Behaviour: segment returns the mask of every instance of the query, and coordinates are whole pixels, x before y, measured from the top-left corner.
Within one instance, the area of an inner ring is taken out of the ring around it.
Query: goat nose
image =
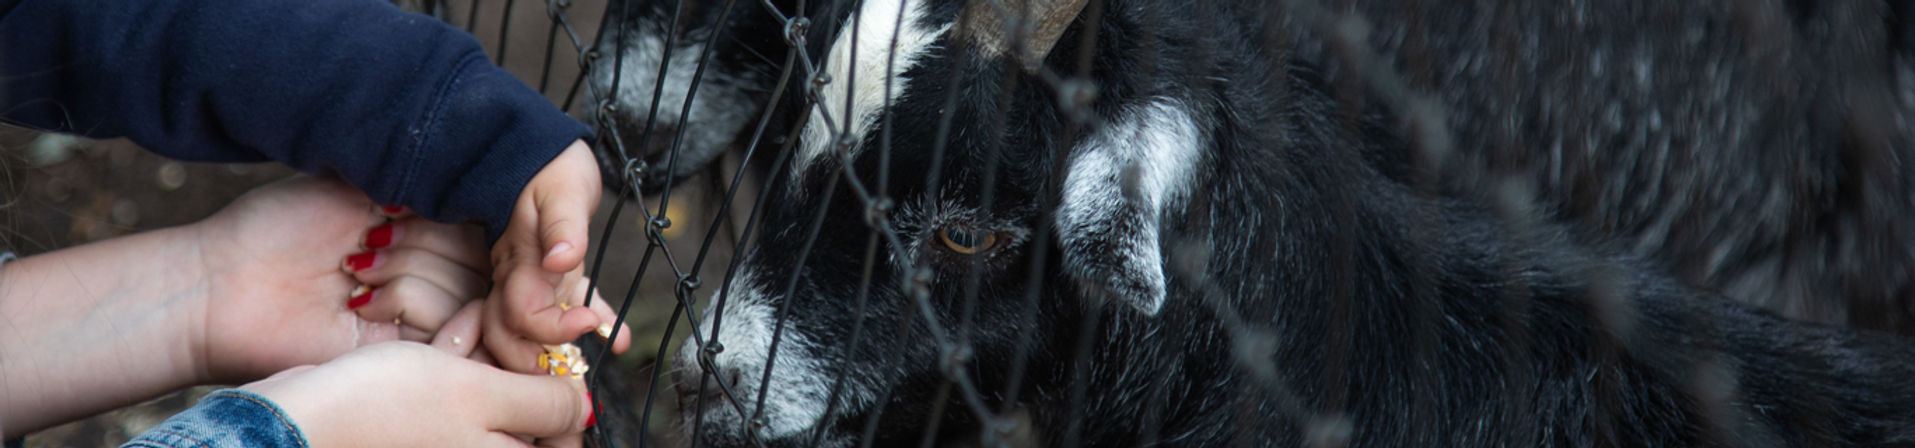
[[[727,389],[733,394],[738,394],[755,388],[755,384],[744,384],[743,370],[735,367],[727,366],[719,366],[711,372],[711,376],[704,382],[708,382],[706,389],[707,394],[716,394],[723,397],[722,389]]]
[[[729,376],[723,384],[699,374],[696,378],[708,378],[702,381],[697,379],[684,383],[679,383],[678,397],[680,409],[701,411],[719,409],[733,409],[741,405],[748,406],[755,394],[751,392],[755,387],[743,387],[737,382],[736,370],[732,370],[732,375],[720,375],[719,379]]]
[[[675,370],[674,386],[682,399],[698,398],[704,406],[719,405],[725,398],[727,389],[732,396],[749,395],[749,391],[755,390],[757,384],[745,384],[745,370],[730,363],[726,363],[714,357],[698,356],[695,365]]]
[[[645,149],[647,153],[661,154],[657,159],[664,164],[669,158],[669,152],[672,144],[678,133],[676,125],[662,122],[658,122],[647,139]]]

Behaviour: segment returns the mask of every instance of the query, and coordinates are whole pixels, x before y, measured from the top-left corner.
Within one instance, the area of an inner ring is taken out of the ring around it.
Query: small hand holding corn
[[[590,288],[582,266],[588,244],[588,226],[602,189],[595,159],[583,142],[575,142],[537,173],[521,193],[501,239],[492,248],[494,287],[487,300],[482,341],[501,367],[525,373],[552,372],[548,364],[553,354],[566,355],[560,348],[586,332],[596,331],[608,336],[616,316],[603,300],[594,300],[591,308],[582,310],[586,297],[596,295]],[[622,352],[629,347],[629,331],[621,331],[618,340],[611,341],[614,352]],[[569,366],[584,365],[584,359],[575,355],[561,356],[572,375],[585,373]]]

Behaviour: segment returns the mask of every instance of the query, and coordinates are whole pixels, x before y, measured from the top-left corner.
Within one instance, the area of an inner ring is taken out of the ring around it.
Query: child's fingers
[[[566,298],[565,303],[572,308],[578,308],[587,302],[588,289],[591,283],[589,278],[584,277],[582,269],[569,272],[561,281],[562,288],[560,294]],[[612,326],[617,320],[617,314],[598,292],[593,289],[588,292],[591,297],[589,311],[598,318],[598,324],[592,329],[599,337],[604,338],[612,332]],[[623,353],[630,345],[630,329],[619,322],[618,340],[612,342],[614,353]]]
[[[466,300],[452,294],[428,281],[413,277],[400,277],[387,284],[368,290],[349,301],[348,306],[362,318],[374,322],[400,322],[403,326],[421,330],[429,334],[438,332]]]
[[[541,205],[539,216],[540,247],[544,250],[542,257],[541,266],[549,272],[565,272],[575,269],[581,265],[586,249],[589,222],[592,212],[576,198],[559,198],[551,201],[549,206]]]
[[[594,330],[600,332],[601,337],[611,330],[611,325],[617,321],[617,313],[613,310],[612,305],[606,302],[596,290],[592,292],[591,309],[600,316],[601,324]],[[612,342],[612,349],[615,354],[622,354],[629,349],[631,341],[631,331],[628,326],[623,323],[618,323],[617,339]]]
[[[541,252],[541,265],[546,271],[554,273],[572,271],[582,263],[589,235],[589,222],[598,204],[601,187],[596,161],[583,141],[576,141],[546,165],[527,187],[531,189]]]
[[[490,363],[511,371],[539,375],[549,374],[539,362],[539,355],[545,353],[545,345],[525,339],[505,326],[502,312],[495,312],[501,305],[489,305],[484,317],[481,339],[490,358]],[[488,301],[489,304],[497,301]]]
[[[503,286],[495,289],[485,303],[486,309],[483,316],[482,339],[494,364],[507,370],[525,373],[543,373],[543,368],[537,364],[537,357],[543,350],[540,344],[527,340],[509,320],[522,319],[524,314],[511,304],[518,302],[517,298],[509,296],[506,292],[509,287]],[[514,274],[528,269],[514,269]],[[509,285],[513,282],[507,281],[501,285]]]
[[[546,373],[538,362],[538,355],[543,352],[542,346],[519,337],[504,327],[499,313],[489,311],[485,313],[481,339],[492,364],[510,371],[531,374],[541,374]]]
[[[572,341],[578,336],[597,327],[600,323],[598,315],[590,311],[573,306],[561,307],[555,299],[565,291],[555,292],[554,285],[579,284],[575,280],[564,284],[562,279],[553,280],[554,275],[541,272],[539,267],[523,266],[508,273],[495,288],[502,290],[504,301],[502,311],[505,328],[522,337],[537,343],[555,345]],[[573,300],[568,294],[569,304],[574,305],[582,304],[582,296]]]
[[[378,285],[388,283],[399,277],[416,277],[430,282],[457,297],[473,298],[486,296],[488,281],[485,275],[437,253],[417,248],[399,247],[389,249],[364,252],[347,257],[343,267],[363,284]]]

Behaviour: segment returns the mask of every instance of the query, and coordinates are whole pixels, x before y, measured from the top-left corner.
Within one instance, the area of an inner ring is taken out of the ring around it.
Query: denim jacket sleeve
[[[124,137],[165,156],[194,161],[278,161],[308,173],[337,175],[382,204],[407,206],[424,217],[443,222],[482,221],[493,238],[500,233],[520,191],[533,175],[575,139],[589,138],[591,131],[506,71],[490,63],[476,37],[428,16],[405,12],[382,0],[0,0],[0,120],[99,138]]]
[[[298,427],[279,407],[263,396],[239,389],[224,389],[210,394],[194,406],[127,442],[122,448],[251,448],[308,447],[307,443]]]

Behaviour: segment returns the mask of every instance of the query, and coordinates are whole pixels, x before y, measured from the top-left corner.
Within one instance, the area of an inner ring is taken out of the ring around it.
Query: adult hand
[[[206,289],[202,322],[192,340],[202,365],[200,382],[235,383],[257,379],[292,366],[324,362],[358,347],[394,340],[426,341],[465,302],[484,295],[489,271],[479,227],[438,224],[411,216],[387,222],[363,194],[334,179],[299,177],[258,188],[192,228],[198,237]]]
[[[321,365],[293,369],[242,387],[271,399],[287,413],[313,447],[444,446],[513,447],[529,445],[520,437],[555,437],[575,435],[592,423],[590,399],[581,382],[570,377],[514,374],[466,358],[477,344],[480,307],[476,303],[459,311],[444,327],[430,346],[404,341],[382,343],[360,348]]]
[[[364,196],[334,180],[297,178],[257,189],[212,217],[193,225],[155,230],[27,257],[7,264],[0,277],[0,360],[0,397],[0,428],[24,433],[196,384],[247,382],[293,366],[323,362],[359,346],[404,338],[424,341],[464,300],[484,294],[485,260],[480,232],[407,218],[372,234],[390,244],[368,257],[353,257],[368,229],[384,220]],[[376,287],[356,301],[348,297],[361,283]],[[361,261],[359,271],[349,275],[340,265],[355,258]]]
[[[583,141],[576,141],[538,172],[522,191],[501,239],[495,244],[492,253],[495,287],[489,296],[483,327],[486,346],[502,367],[521,372],[540,371],[535,361],[543,346],[570,342],[590,330],[608,331],[616,315],[599,299],[589,309],[581,306],[588,294],[582,264],[588,245],[589,222],[597,206],[602,188],[595,159]],[[629,331],[621,330],[618,340],[613,341],[613,351],[623,353],[629,346]]]

